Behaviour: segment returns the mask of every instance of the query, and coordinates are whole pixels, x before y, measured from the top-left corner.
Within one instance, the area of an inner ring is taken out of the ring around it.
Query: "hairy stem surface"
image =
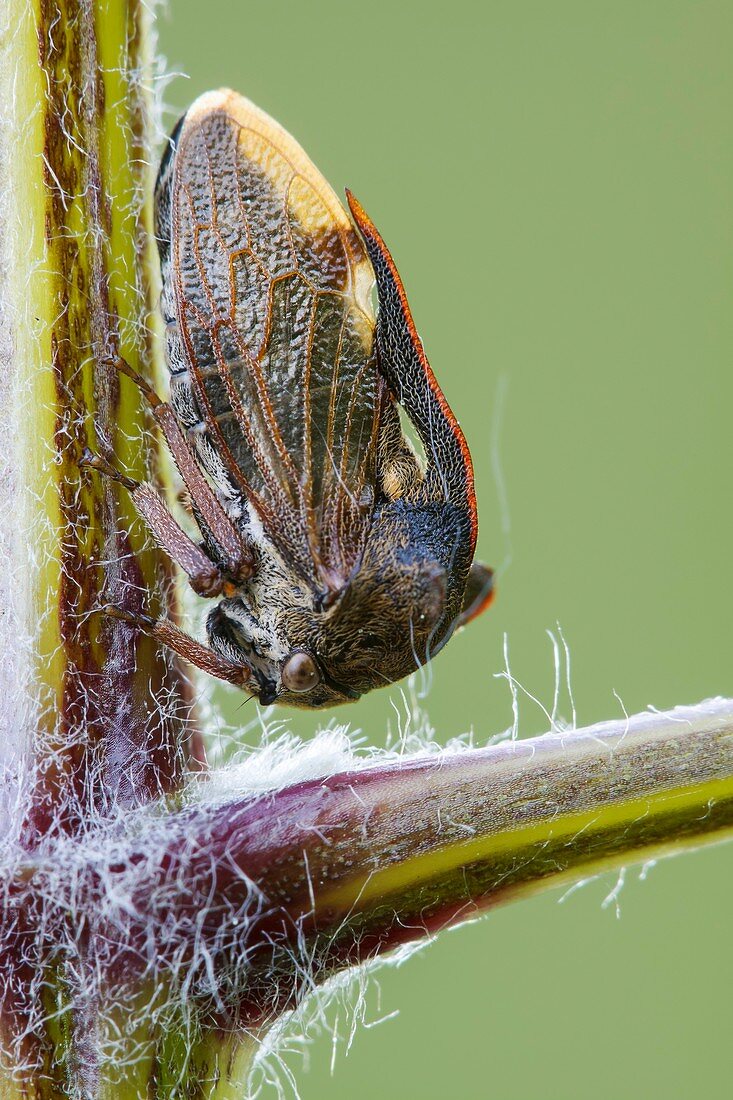
[[[112,801],[134,804],[175,787],[186,764],[180,719],[181,678],[149,640],[136,638],[130,627],[96,613],[106,601],[133,611],[158,609],[170,584],[163,557],[149,548],[123,489],[78,466],[85,446],[114,460],[131,476],[144,477],[156,473],[149,418],[137,390],[105,359],[118,347],[133,365],[150,374],[155,349],[150,321],[157,295],[151,224],[152,181],[145,43],[149,15],[140,0],[8,0],[0,17],[2,220],[0,312],[3,335],[0,357],[3,468],[0,474],[0,511],[12,521],[3,523],[2,601],[7,613],[0,679],[0,748],[5,766],[34,787],[24,820],[24,841],[31,846],[53,829],[73,830],[90,805],[101,811]]]

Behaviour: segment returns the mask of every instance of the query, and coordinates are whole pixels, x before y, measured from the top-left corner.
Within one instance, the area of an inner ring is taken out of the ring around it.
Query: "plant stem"
[[[169,601],[171,575],[161,555],[150,548],[123,489],[78,466],[85,446],[100,452],[138,479],[156,475],[150,420],[139,393],[106,359],[118,347],[130,362],[150,376],[155,347],[151,322],[157,298],[156,260],[151,231],[150,103],[145,87],[145,38],[150,18],[142,0],[9,0],[4,8],[0,67],[4,116],[1,139],[3,224],[1,312],[5,337],[2,349],[3,452],[8,458],[0,480],[0,509],[17,520],[4,526],[3,606],[8,608],[7,635],[16,643],[5,649],[0,714],[5,764],[31,777],[34,792],[25,818],[25,842],[31,846],[51,830],[73,830],[90,805],[102,811],[113,802],[134,804],[176,787],[186,767],[186,744],[180,712],[184,690],[180,674],[149,640],[96,612],[107,601],[131,611],[158,610]]]
[[[679,707],[668,713],[644,713],[624,720],[471,751],[383,763],[288,787],[258,800],[231,801],[184,824],[189,841],[197,836],[203,855],[188,860],[188,883],[199,885],[181,905],[195,908],[214,885],[203,861],[216,843],[226,850],[231,872],[216,867],[216,891],[231,907],[237,894],[255,884],[273,907],[254,923],[265,942],[297,935],[318,976],[435,932],[499,903],[607,870],[728,837],[733,830],[733,700],[712,700],[694,707]],[[165,875],[183,874],[172,853]],[[261,989],[251,1006],[254,1017],[266,999]],[[210,931],[221,930],[215,906]]]

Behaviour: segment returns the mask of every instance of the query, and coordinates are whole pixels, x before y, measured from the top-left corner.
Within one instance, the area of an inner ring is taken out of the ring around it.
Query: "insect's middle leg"
[[[170,404],[161,400],[146,380],[123,358],[119,356],[113,360],[115,367],[134,381],[147,400],[160,427],[172,456],[187,489],[192,503],[219,549],[223,560],[222,571],[235,583],[243,581],[251,576],[254,568],[254,555],[247,539],[227,514],[213,489],[200,469],[196,455],[180,427]]]
[[[154,487],[148,483],[134,480],[120,473],[108,461],[86,449],[81,457],[81,464],[93,468],[122,485],[129,492],[139,514],[157,542],[167,554],[186,574],[194,591],[202,597],[215,597],[221,594],[229,582],[219,566],[212,561],[200,546],[193,542],[178,524]]]

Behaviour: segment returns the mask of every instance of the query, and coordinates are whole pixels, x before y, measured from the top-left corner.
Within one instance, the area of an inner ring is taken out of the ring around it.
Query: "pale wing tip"
[[[191,105],[186,113],[186,123],[187,127],[216,112],[224,111],[233,118],[246,124],[257,124],[266,132],[278,132],[293,143],[294,140],[280,124],[252,101],[232,89],[225,87],[208,91],[200,95]]]
[[[214,111],[225,109],[235,101],[243,99],[230,88],[220,88],[202,93],[190,106],[186,113],[187,118],[193,121]]]
[[[365,251],[344,206],[326,180],[294,137],[278,122],[250,100],[230,88],[221,88],[205,92],[194,101],[184,116],[184,129],[189,132],[214,114],[223,112],[245,127],[258,133],[287,158],[293,171],[303,178],[316,193],[327,210],[334,225],[339,228],[350,260],[353,283],[352,289],[357,303],[370,324],[373,325],[373,310],[371,302],[371,290],[374,280],[372,268]],[[303,225],[308,228],[308,215],[304,212]]]

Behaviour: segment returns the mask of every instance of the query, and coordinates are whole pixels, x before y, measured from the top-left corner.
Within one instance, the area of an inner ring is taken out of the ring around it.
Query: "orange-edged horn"
[[[424,486],[425,495],[430,499],[446,500],[468,512],[471,531],[470,554],[475,548],[478,526],[472,461],[465,437],[433,373],[416,330],[402,282],[391,255],[380,234],[354,195],[347,188],[346,197],[353,217],[362,235],[375,274],[379,303],[376,332],[379,368],[416,429],[424,449],[428,465]]]

